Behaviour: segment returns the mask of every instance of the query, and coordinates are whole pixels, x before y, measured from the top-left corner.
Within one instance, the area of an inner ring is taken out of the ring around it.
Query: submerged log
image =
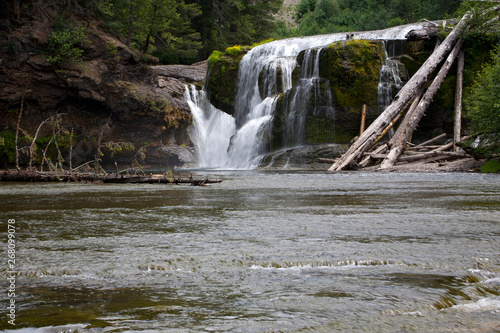
[[[91,183],[95,182],[110,183],[129,183],[170,184],[189,184],[199,186],[215,183],[221,183],[222,179],[195,179],[191,177],[187,178],[177,177],[168,177],[161,175],[142,176],[140,175],[131,175],[127,176],[112,174],[82,173],[56,172],[28,171],[26,170],[4,170],[0,172],[0,181],[35,182],[87,182]]]
[[[337,171],[342,170],[352,164],[359,157],[372,146],[372,144],[382,132],[391,122],[409,103],[413,99],[415,95],[428,80],[431,75],[447,56],[458,40],[459,40],[461,31],[465,28],[470,14],[466,14],[439,47],[432,54],[399,92],[391,104],[359,137],[351,146],[346,153],[339,158],[329,169],[329,171]]]

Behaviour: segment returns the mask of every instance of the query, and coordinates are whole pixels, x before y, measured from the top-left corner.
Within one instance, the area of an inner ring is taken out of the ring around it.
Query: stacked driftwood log
[[[155,174],[145,175],[124,175],[97,173],[63,172],[47,172],[39,171],[17,170],[4,170],[0,172],[0,181],[49,182],[69,182],[92,183],[138,183],[161,184],[190,184],[194,186],[201,186],[216,183],[221,183],[222,179],[196,179],[191,175],[188,177],[176,177],[172,175]]]
[[[380,163],[379,169],[391,169],[396,163],[427,159],[432,160],[450,158],[467,157],[457,145],[462,139],[460,131],[463,59],[462,42],[460,36],[462,31],[467,28],[467,22],[473,14],[467,13],[460,21],[442,43],[438,44],[432,54],[395,97],[393,101],[379,117],[355,140],[346,153],[335,161],[328,171],[336,171],[365,167],[372,163]],[[411,144],[411,138],[413,133],[454,62],[455,58],[459,58],[457,77],[457,85],[454,142],[440,147],[427,145],[437,140],[417,145]],[[394,125],[399,123],[399,127],[389,141],[382,144],[376,145]],[[431,83],[431,75],[438,69],[441,64],[441,68]],[[406,38],[415,38],[415,33],[410,32]],[[418,31],[418,36],[425,36],[425,32]]]

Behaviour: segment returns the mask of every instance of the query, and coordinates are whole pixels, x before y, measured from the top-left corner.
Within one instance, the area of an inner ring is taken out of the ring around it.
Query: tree
[[[169,28],[157,35],[156,42],[156,50],[153,54],[159,58],[161,63],[191,63],[196,61],[198,53],[202,46],[201,37],[200,33],[194,30],[191,23],[192,19],[202,14],[197,5],[193,4],[186,4],[182,1],[177,2],[176,12],[178,16],[171,18],[171,23]]]
[[[196,3],[201,10],[202,14],[193,19],[193,23],[197,30],[200,34],[203,42],[203,53],[200,57],[206,59],[213,50],[224,50],[228,47],[237,44],[250,45],[254,43],[268,38],[272,36],[277,28],[277,24],[273,15],[279,11],[283,0],[214,0],[210,1],[198,0],[187,0],[188,3]]]
[[[195,61],[201,47],[200,34],[194,30],[193,19],[201,13],[197,4],[187,4],[182,0],[116,0],[113,5],[111,13],[106,20],[106,27],[126,39],[126,45],[133,47],[145,53],[158,56],[163,63],[181,62],[186,63]]]
[[[467,115],[471,122],[470,129],[474,132],[481,132],[483,140],[482,150],[484,155],[489,157],[500,153],[500,82],[498,78],[500,77],[500,45],[492,53],[493,60],[490,64],[486,64],[477,77],[470,94],[465,100],[464,103],[467,109]]]
[[[310,35],[320,33],[327,33],[351,31],[360,31],[381,29],[400,24],[415,22],[423,18],[431,20],[441,19],[455,11],[461,0],[301,0],[296,10],[296,19],[299,24],[299,32],[303,35]]]

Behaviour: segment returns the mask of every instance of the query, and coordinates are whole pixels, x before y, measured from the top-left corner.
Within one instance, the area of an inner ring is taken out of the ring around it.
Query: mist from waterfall
[[[192,111],[194,119],[193,123],[192,138],[196,148],[200,167],[235,169],[251,169],[257,167],[263,154],[269,151],[265,144],[269,139],[277,98],[284,93],[289,94],[287,104],[288,113],[285,127],[281,130],[285,131],[285,145],[290,146],[302,143],[304,138],[305,104],[313,92],[316,98],[321,93],[318,87],[319,79],[319,56],[322,48],[334,42],[349,39],[382,40],[404,40],[407,33],[411,30],[421,28],[423,24],[411,24],[377,31],[343,33],[278,40],[255,47],[242,58],[239,68],[237,90],[235,101],[235,111],[232,117],[211,105],[204,91],[198,91],[192,86],[186,88],[185,96]],[[292,74],[297,65],[301,67],[300,84],[292,93]],[[327,108],[328,112],[335,112],[328,105],[331,101],[331,96],[321,96],[327,104],[318,106],[318,110]],[[297,55],[305,49],[304,62],[297,64]],[[259,75],[261,75],[261,83],[259,88]]]

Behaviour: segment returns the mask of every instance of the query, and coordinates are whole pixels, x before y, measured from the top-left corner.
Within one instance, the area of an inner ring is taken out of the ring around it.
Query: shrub
[[[471,120],[470,129],[475,132],[482,132],[482,139],[489,143],[483,147],[486,157],[499,153],[500,147],[500,85],[498,79],[500,76],[500,47],[497,47],[492,53],[492,57],[493,61],[489,64],[485,65],[477,77],[470,94],[465,98],[464,103],[467,109],[467,117]]]
[[[81,62],[81,60],[84,50],[77,46],[78,44],[84,41],[86,37],[85,29],[82,27],[77,27],[73,28],[67,28],[57,31],[52,31],[49,40],[48,52],[46,55],[47,61],[52,64],[56,64],[68,62],[69,63],[76,63]]]

